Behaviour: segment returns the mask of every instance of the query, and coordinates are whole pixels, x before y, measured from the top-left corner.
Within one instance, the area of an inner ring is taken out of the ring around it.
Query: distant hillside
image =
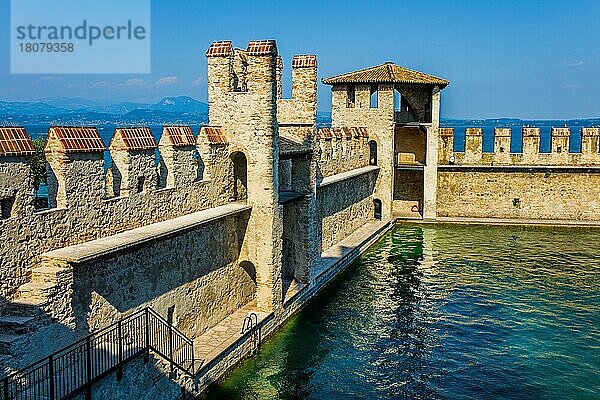
[[[154,104],[127,102],[112,104],[105,104],[82,98],[50,98],[37,102],[0,102],[0,124],[7,125],[48,124],[79,124],[83,123],[103,125],[108,124],[138,124],[151,122],[156,123],[176,123],[205,123],[207,119],[208,108],[207,104],[186,96],[177,96],[173,97],[166,97]]]

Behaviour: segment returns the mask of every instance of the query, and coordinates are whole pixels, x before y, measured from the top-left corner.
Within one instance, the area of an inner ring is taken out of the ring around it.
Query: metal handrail
[[[170,363],[171,374],[175,368],[193,378],[195,365],[193,341],[186,336],[151,308],[146,307],[59,350],[0,380],[0,400],[11,400],[48,399],[53,400],[69,398],[85,390],[86,398],[91,398],[91,385],[116,370],[118,379],[122,379],[123,365],[143,354],[145,363],[149,360],[150,350]]]

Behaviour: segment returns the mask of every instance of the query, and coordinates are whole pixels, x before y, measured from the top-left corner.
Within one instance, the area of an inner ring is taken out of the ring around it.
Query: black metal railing
[[[0,385],[0,400],[65,399],[85,391],[86,397],[91,398],[91,385],[116,370],[118,380],[122,379],[123,367],[126,363],[139,356],[144,355],[144,361],[148,362],[150,351],[166,360],[170,365],[171,374],[177,369],[194,378],[194,353],[193,342],[152,309],[144,308],[44,358],[2,379]]]

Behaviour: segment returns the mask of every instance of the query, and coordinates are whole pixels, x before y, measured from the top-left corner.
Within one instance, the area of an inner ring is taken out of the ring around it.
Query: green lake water
[[[245,361],[207,395],[209,399],[582,399],[600,399],[600,230],[438,225],[400,225],[386,235],[262,346],[256,356]]]

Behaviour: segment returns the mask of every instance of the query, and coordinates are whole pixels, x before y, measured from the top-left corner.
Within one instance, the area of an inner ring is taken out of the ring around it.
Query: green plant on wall
[[[35,197],[37,197],[37,192],[39,188],[42,183],[46,183],[47,176],[46,169],[46,158],[44,152],[45,139],[40,137],[40,138],[33,139],[34,150],[34,154],[30,157],[30,165],[31,171],[35,192]]]

